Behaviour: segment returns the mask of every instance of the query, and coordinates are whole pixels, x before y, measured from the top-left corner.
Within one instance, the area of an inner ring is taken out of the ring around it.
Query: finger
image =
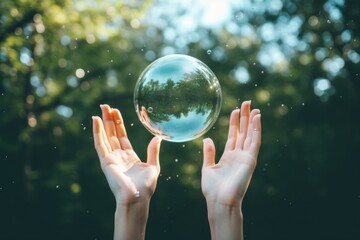
[[[260,110],[258,109],[253,109],[250,114],[249,124],[248,126],[246,138],[244,144],[244,148],[245,150],[249,149],[249,147],[252,141],[253,131],[253,120],[254,116],[255,116],[260,113]]]
[[[243,149],[244,142],[246,137],[248,126],[250,114],[250,105],[251,101],[244,101],[242,104],[240,114],[240,120],[239,137],[237,138],[236,147],[236,148]]]
[[[131,144],[128,138],[123,120],[123,119],[119,110],[117,109],[112,109],[113,122],[115,123],[115,128],[117,137],[119,142],[122,149],[133,149]]]
[[[213,143],[212,139],[208,138],[207,138],[203,140],[203,164],[202,168],[203,168],[215,165],[215,156],[216,152],[214,143]]]
[[[155,166],[158,170],[158,172],[160,172],[160,168],[159,157],[160,147],[162,139],[159,137],[153,137],[148,146],[147,151],[147,164]]]
[[[225,147],[225,151],[233,150],[235,147],[236,141],[238,136],[239,118],[240,109],[236,109],[234,110],[233,110],[230,116],[229,125],[229,129],[227,141]]]
[[[251,154],[257,158],[261,143],[261,114],[254,115],[253,122],[252,139],[250,147],[250,154]]]
[[[106,134],[108,141],[109,142],[112,149],[118,149],[120,148],[120,144],[118,139],[117,136],[115,126],[112,115],[110,106],[108,105],[100,105],[102,112],[102,117]]]
[[[101,121],[101,117],[100,120],[101,125],[100,123],[100,125],[102,137],[107,148],[109,152],[113,150],[112,149],[108,140],[108,137],[107,137],[103,122]]]
[[[141,108],[141,113],[143,114],[141,114],[143,118],[143,120],[147,123],[151,122],[150,121],[149,117],[147,113],[147,109],[143,106]]]
[[[100,159],[103,159],[109,152],[109,150],[104,141],[102,131],[102,126],[101,128],[102,123],[100,118],[96,116],[94,116],[92,117],[93,121],[93,133],[94,145],[98,155]]]

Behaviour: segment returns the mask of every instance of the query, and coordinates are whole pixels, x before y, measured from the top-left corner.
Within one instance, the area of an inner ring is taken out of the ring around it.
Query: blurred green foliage
[[[91,115],[100,115],[99,104],[108,103],[122,112],[131,142],[141,159],[146,159],[145,150],[151,136],[138,121],[133,104],[133,89],[140,73],[152,60],[172,51],[191,55],[205,62],[219,78],[223,93],[223,107],[218,121],[206,135],[215,140],[219,157],[226,141],[229,113],[244,100],[251,99],[253,107],[261,108],[263,124],[263,143],[256,171],[244,203],[245,233],[247,239],[354,239],[359,236],[360,172],[358,149],[360,145],[360,117],[358,112],[360,100],[359,55],[360,45],[358,17],[360,6],[358,1],[333,0],[323,1],[246,1],[250,8],[232,7],[231,23],[216,29],[198,25],[186,37],[171,34],[185,27],[174,23],[186,14],[187,9],[162,2],[139,1],[1,0],[0,8],[0,239],[112,239],[114,200],[101,171],[92,141]],[[205,206],[200,187],[200,178],[202,159],[202,143],[200,139],[182,144],[163,142],[161,150],[161,174],[156,192],[152,200],[147,233],[147,239],[210,239]],[[173,9],[178,15],[165,15],[167,9]],[[157,4],[160,15],[152,16]]]

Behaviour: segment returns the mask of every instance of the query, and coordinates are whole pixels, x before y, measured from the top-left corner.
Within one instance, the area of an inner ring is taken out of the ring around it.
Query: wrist
[[[229,239],[243,239],[243,216],[241,208],[241,203],[233,205],[224,204],[215,201],[207,200],[208,218],[211,232],[212,240],[216,240],[220,239],[224,240]]]
[[[208,200],[207,198],[206,203],[207,203],[208,215],[209,221],[211,217],[211,219],[215,220],[219,219],[220,221],[222,216],[223,217],[227,218],[231,216],[237,215],[242,218],[242,206],[241,202],[239,202],[235,204],[226,204],[218,202],[214,200]]]
[[[136,201],[129,203],[125,203],[117,202],[116,205],[116,214],[120,214],[121,213],[131,215],[142,214],[140,213],[148,212],[150,203],[150,200],[138,200],[140,201]]]
[[[149,200],[139,199],[140,200],[129,203],[123,204],[125,203],[117,203],[116,207],[115,216],[115,223],[114,240],[132,240],[136,239],[137,240],[141,240],[145,239],[145,233],[148,216],[150,199]]]

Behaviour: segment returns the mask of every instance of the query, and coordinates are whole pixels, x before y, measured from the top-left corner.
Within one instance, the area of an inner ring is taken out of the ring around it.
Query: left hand
[[[100,161],[102,170],[115,197],[118,204],[127,205],[141,199],[149,201],[155,190],[158,176],[160,172],[159,154],[161,139],[155,136],[149,144],[147,150],[147,163],[141,161],[133,149],[127,135],[122,117],[119,110],[115,109],[111,109],[108,105],[101,105],[102,115],[102,120],[98,116],[93,117],[93,134],[95,147]]]

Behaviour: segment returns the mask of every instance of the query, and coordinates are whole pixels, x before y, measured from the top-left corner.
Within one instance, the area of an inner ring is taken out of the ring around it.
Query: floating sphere
[[[217,119],[221,108],[222,97],[220,84],[214,73],[202,62],[195,58],[185,55],[175,54],[160,58],[151,63],[141,74],[136,84],[134,91],[134,103],[137,114],[142,123],[151,133],[171,142],[183,142],[192,140],[199,137],[208,131],[213,125]]]

